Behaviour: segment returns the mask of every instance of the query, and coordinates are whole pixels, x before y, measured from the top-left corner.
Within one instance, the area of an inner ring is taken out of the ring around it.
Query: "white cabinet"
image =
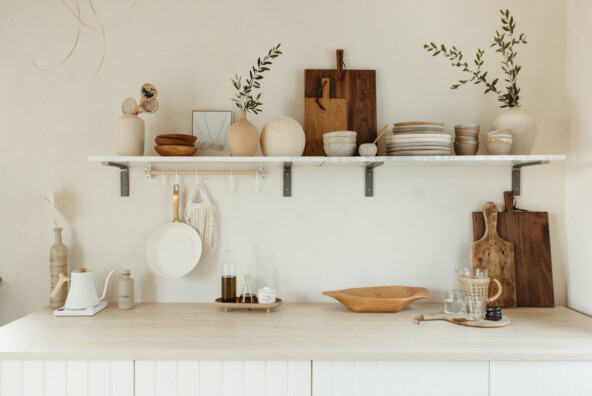
[[[592,395],[592,361],[538,361],[534,362],[516,361],[508,361],[504,362],[492,361],[490,365],[491,391],[490,396],[555,396],[559,395],[580,396],[587,396]]]
[[[135,383],[136,395],[147,396],[264,396],[311,396],[311,361],[135,361]]]
[[[134,361],[102,361],[28,360],[24,361],[14,360],[0,361],[0,396],[61,396],[74,395],[97,396],[134,396]]]
[[[313,396],[354,396],[361,395],[384,396],[408,395],[421,396],[436,395],[447,396],[487,396],[489,392],[489,361],[313,361]]]

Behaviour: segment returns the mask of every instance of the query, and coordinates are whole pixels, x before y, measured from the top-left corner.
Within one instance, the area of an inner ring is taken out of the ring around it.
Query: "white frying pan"
[[[181,277],[189,273],[199,262],[202,252],[202,243],[199,235],[195,229],[179,220],[179,185],[175,183],[173,198],[173,212],[174,218],[172,223],[165,224],[156,230],[149,238],[146,253],[148,264],[155,273],[166,278],[176,278]]]

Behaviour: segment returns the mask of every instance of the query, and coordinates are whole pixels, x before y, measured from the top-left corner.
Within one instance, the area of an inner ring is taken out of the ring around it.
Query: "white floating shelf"
[[[373,196],[373,168],[383,165],[398,166],[433,166],[437,165],[472,166],[492,166],[497,165],[512,166],[512,188],[515,196],[520,195],[520,169],[525,166],[546,164],[557,161],[565,161],[566,155],[481,155],[479,156],[393,156],[371,157],[202,157],[198,156],[186,157],[132,156],[89,156],[88,161],[121,168],[121,196],[129,196],[129,167],[145,167],[148,179],[153,166],[158,166],[158,171],[177,170],[204,170],[219,169],[228,171],[250,169],[255,169],[263,172],[266,166],[280,166],[284,168],[284,175],[283,196],[291,196],[291,167],[296,166],[357,166],[366,168],[365,177],[365,196]]]

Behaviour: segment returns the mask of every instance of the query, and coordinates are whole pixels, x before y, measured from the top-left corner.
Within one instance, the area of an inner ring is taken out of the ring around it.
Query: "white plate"
[[[439,145],[418,145],[414,146],[403,146],[389,147],[387,151],[390,152],[404,151],[425,150],[450,150],[449,146]]]
[[[410,133],[408,134],[399,134],[388,136],[384,139],[391,140],[407,139],[418,138],[446,138],[451,139],[451,135],[444,133]]]
[[[202,251],[202,242],[196,230],[184,223],[176,222],[163,225],[154,232],[149,239],[146,254],[149,265],[154,272],[163,277],[168,278],[176,278],[181,277],[187,274],[198,264]]]
[[[399,146],[403,144],[412,144],[416,145],[429,144],[444,145],[448,145],[452,142],[450,140],[430,138],[425,138],[427,139],[416,139],[412,140],[402,141],[387,142],[387,147],[395,146]]]
[[[401,131],[399,132],[418,130],[416,131],[433,130],[441,131],[445,128],[442,126],[431,125],[427,125],[425,126],[413,126],[399,127],[395,127],[394,126],[393,131]]]
[[[446,156],[451,155],[451,151],[449,150],[420,150],[416,151],[402,151],[394,153],[389,153],[389,156],[411,156],[432,155],[442,155]]]

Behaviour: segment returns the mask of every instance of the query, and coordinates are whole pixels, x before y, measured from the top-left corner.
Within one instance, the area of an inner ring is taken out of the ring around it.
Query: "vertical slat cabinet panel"
[[[290,377],[289,368],[289,361],[267,361],[267,373],[266,394],[276,396],[289,396]]]
[[[49,360],[45,362],[45,396],[66,396],[67,383],[66,366],[66,361],[62,360]]]
[[[23,396],[36,396],[43,395],[44,383],[44,371],[45,363],[41,360],[27,360],[22,363],[23,387]],[[4,395],[1,391],[0,395]]]
[[[67,362],[66,372],[67,384],[67,395],[82,395],[86,396],[88,394],[89,384],[89,379],[88,375],[89,371],[89,361],[72,360]]]
[[[206,396],[223,396],[223,383],[224,379],[223,372],[223,361],[201,361],[202,368],[201,373],[201,395]]]
[[[178,396],[179,377],[178,376],[178,361],[156,361],[156,395],[161,396]]]
[[[370,395],[380,395],[385,396],[402,395],[427,396],[436,394],[446,396],[487,396],[489,391],[489,363],[485,362],[391,361],[370,362],[360,361],[356,362],[352,361],[321,362],[313,361],[313,396]]]
[[[267,387],[267,370],[265,361],[246,361],[245,364],[245,396],[265,396]]]
[[[112,391],[111,396],[134,396],[134,362],[130,360],[123,361],[111,361],[111,389]]]
[[[157,386],[156,377],[156,361],[134,361],[134,368],[135,396],[157,396],[156,391]]]
[[[245,392],[245,361],[233,361],[223,361],[223,376],[224,380],[223,391],[223,395],[228,396],[244,396]]]
[[[200,391],[201,387],[201,361],[179,361],[179,396],[200,396],[202,395]]]
[[[14,395],[19,396],[23,394],[23,361],[5,360],[0,362],[0,396],[12,396]]]
[[[92,360],[87,362],[88,387],[87,394],[90,396],[97,396],[110,395],[111,385],[110,375],[111,371],[111,364],[109,361],[99,360]]]
[[[288,361],[289,369],[289,396],[311,396],[311,361]]]
[[[592,362],[588,361],[548,361],[526,362],[511,361],[503,362],[492,361],[490,365],[490,396],[512,396],[516,395],[525,396],[552,396],[556,395],[585,396],[592,395]]]

